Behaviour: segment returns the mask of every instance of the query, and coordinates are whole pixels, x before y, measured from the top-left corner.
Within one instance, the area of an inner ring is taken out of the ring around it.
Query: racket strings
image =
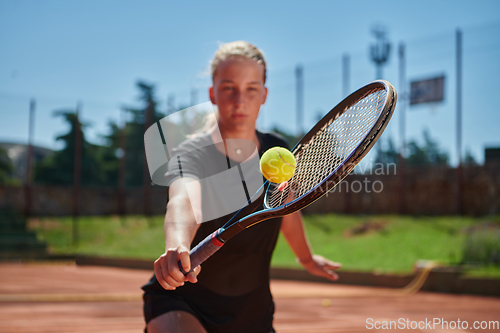
[[[330,119],[321,130],[317,133],[295,153],[297,163],[294,175],[288,182],[288,186],[280,192],[277,188],[271,193],[268,203],[269,207],[278,207],[309,192],[322,182],[340,166],[349,172],[354,166],[342,165],[350,155],[361,143],[376,122],[384,108],[387,95],[386,90],[377,89],[370,92],[357,102],[348,108],[335,119]],[[332,184],[331,189],[336,184]]]

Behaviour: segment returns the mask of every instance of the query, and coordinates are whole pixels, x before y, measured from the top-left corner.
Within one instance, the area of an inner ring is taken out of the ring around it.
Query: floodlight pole
[[[391,45],[386,38],[386,31],[384,27],[380,26],[377,26],[372,29],[372,32],[375,36],[376,40],[375,44],[371,45],[370,50],[370,56],[371,60],[375,63],[376,67],[376,79],[382,79],[383,75],[382,70],[383,65],[389,60]]]
[[[197,90],[196,88],[192,88],[191,91],[190,102],[191,106],[193,106],[197,104]]]
[[[151,180],[148,167],[146,156],[144,150],[143,163],[143,213],[146,217],[150,215],[150,204],[151,190],[150,192],[151,184]],[[144,112],[144,132],[146,132],[153,122],[153,116],[154,108],[153,101],[149,98],[148,104]]]
[[[456,109],[457,115],[456,122],[456,145],[458,161],[456,172],[456,182],[457,186],[456,195],[456,211],[458,215],[463,214],[463,188],[462,165],[462,92],[462,31],[457,28],[456,35],[456,64],[457,78]]]
[[[349,54],[345,53],[342,58],[342,72],[343,82],[342,97],[344,98],[349,95],[350,77],[350,58]],[[344,212],[348,215],[351,211],[352,197],[349,191],[350,186],[349,177],[345,177],[344,181],[347,185],[347,190],[344,196],[343,194],[344,202]]]
[[[75,135],[74,158],[74,164],[73,187],[73,214],[72,237],[72,241],[75,248],[78,246],[79,240],[78,215],[79,217],[79,200],[81,177],[82,146],[82,132],[79,117],[81,110],[82,105],[81,102],[78,102],[76,111],[75,116]]]
[[[118,214],[123,217],[125,214],[125,194],[126,172],[126,130],[127,126],[126,119],[124,116],[124,110],[120,110],[119,138],[120,155],[119,158],[118,183]]]
[[[24,190],[25,198],[25,214],[27,217],[32,215],[32,172],[33,150],[33,145],[34,127],[35,115],[36,103],[35,99],[31,99],[30,103],[29,124],[28,142],[27,153],[26,175],[25,184],[25,192]]]
[[[343,98],[347,97],[349,93],[350,77],[350,70],[349,72],[350,66],[350,58],[349,54],[345,53],[342,58],[342,67],[343,87],[342,94]]]
[[[175,101],[175,95],[173,94],[169,94],[167,98],[167,115],[174,113],[175,109],[175,105],[174,107]]]
[[[406,148],[405,137],[405,119],[406,93],[406,75],[405,71],[406,67],[405,48],[405,45],[402,41],[399,46],[399,66],[400,76],[399,80],[400,100],[398,104],[399,109],[400,125],[400,140],[399,165],[399,214],[406,214],[405,179],[406,175],[405,164],[405,152]]]
[[[302,136],[303,132],[303,113],[304,95],[303,72],[303,66],[299,64],[295,68],[296,82],[296,110],[297,132],[298,137]]]

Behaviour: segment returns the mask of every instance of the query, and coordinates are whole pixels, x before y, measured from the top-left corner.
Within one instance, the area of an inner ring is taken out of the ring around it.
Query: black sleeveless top
[[[145,302],[144,309],[147,323],[153,318],[169,311],[178,310],[188,311],[196,316],[209,332],[272,332],[272,322],[274,307],[269,288],[269,270],[271,258],[278,237],[281,224],[281,218],[266,221],[241,232],[226,242],[218,252],[204,262],[196,284],[187,283],[173,291],[164,290],[159,284],[154,276],[148,284],[143,287],[145,294],[144,298]],[[237,163],[228,159],[214,147],[210,135],[203,135],[179,145],[169,163],[167,175],[169,183],[181,176],[195,178],[200,180],[222,172]],[[207,236],[222,226],[236,213],[231,211],[229,214],[201,223],[191,246],[195,246]],[[287,147],[286,141],[275,134],[257,132],[260,144],[259,157],[268,149],[276,146]],[[242,210],[235,219],[245,216],[253,211],[262,209],[263,195],[260,195]],[[202,185],[202,202],[209,202],[210,193],[205,192]],[[183,156],[181,169],[175,154]],[[222,154],[224,158],[215,158]],[[191,153],[186,155],[186,150]]]

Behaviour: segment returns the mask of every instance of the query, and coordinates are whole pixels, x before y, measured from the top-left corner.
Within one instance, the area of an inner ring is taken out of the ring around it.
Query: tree
[[[463,164],[466,166],[477,166],[478,164],[469,148],[465,151],[465,155],[463,159]]]
[[[130,114],[131,118],[125,125],[125,137],[126,145],[125,154],[126,176],[125,182],[127,186],[141,186],[143,182],[143,162],[145,157],[144,140],[146,113],[151,116],[150,123],[152,124],[166,116],[158,110],[158,102],[156,101],[154,85],[140,81],[136,83],[139,90],[139,100],[143,104],[138,107],[124,107],[123,110]],[[109,146],[114,154],[119,147],[119,132],[120,130],[116,124],[111,126],[111,133],[108,137],[112,146]]]
[[[41,183],[47,183],[65,185],[73,184],[74,170],[75,142],[75,136],[77,125],[76,114],[74,110],[63,110],[54,112],[54,116],[61,116],[70,126],[69,132],[56,138],[56,141],[61,141],[65,144],[62,149],[47,157],[39,164],[35,168],[35,181]],[[81,185],[102,185],[105,181],[105,176],[99,160],[99,147],[90,143],[85,139],[84,130],[87,126],[79,121],[80,135],[82,141],[81,162]]]
[[[448,162],[449,158],[447,153],[440,148],[438,142],[431,137],[429,132],[426,128],[423,133],[424,140],[424,144],[420,147],[417,141],[413,140],[408,143],[408,155],[406,159],[406,164],[410,167],[419,167],[442,166],[448,166]]]
[[[115,121],[108,121],[109,133],[106,135],[101,135],[102,138],[105,144],[101,147],[98,147],[98,155],[100,163],[100,166],[104,176],[104,180],[103,185],[116,187],[118,183],[119,157],[120,151],[119,152],[120,142],[120,129],[118,125]]]
[[[391,164],[397,165],[398,163],[399,154],[398,153],[392,137],[387,140],[387,147],[385,150],[382,146],[384,141],[380,140],[376,143],[376,150],[377,154],[375,158],[375,164],[380,164],[386,166],[386,167]]]

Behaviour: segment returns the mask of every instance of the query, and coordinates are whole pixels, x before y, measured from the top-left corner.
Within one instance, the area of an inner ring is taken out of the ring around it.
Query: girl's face
[[[212,103],[218,106],[219,114],[219,126],[230,131],[237,131],[254,130],[256,122],[261,105],[265,103],[267,95],[267,89],[264,85],[264,69],[263,65],[259,64],[254,60],[239,56],[233,56],[220,63],[213,78],[213,85],[209,90],[210,99]]]

